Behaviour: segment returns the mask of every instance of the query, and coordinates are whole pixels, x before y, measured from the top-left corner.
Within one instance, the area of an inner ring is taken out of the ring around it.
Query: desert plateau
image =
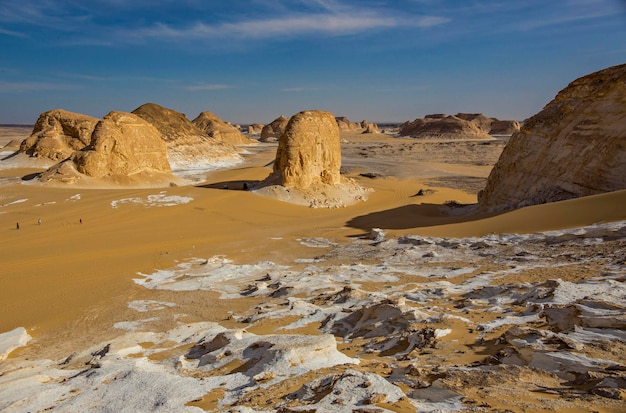
[[[394,126],[352,121],[323,110],[306,110],[255,125],[234,126],[205,111],[195,119],[150,102],[131,112],[112,111],[101,119],[59,110],[42,113],[34,126],[0,126],[0,412],[503,412],[624,412],[626,401],[626,65],[610,67],[575,80],[534,116],[522,122],[497,120],[481,114],[431,115]]]

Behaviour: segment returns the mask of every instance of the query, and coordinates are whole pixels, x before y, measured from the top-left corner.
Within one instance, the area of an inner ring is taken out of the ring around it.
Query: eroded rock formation
[[[42,174],[42,181],[53,180],[68,182],[74,182],[80,179],[80,174],[109,182],[121,184],[135,184],[147,182],[155,178],[161,179],[172,174],[167,158],[167,146],[158,130],[151,124],[137,115],[123,112],[110,112],[96,126],[91,138],[90,144],[82,150],[74,152],[68,159],[54,166]]]
[[[365,200],[367,191],[352,179],[342,178],[340,174],[341,160],[341,150],[339,129],[333,115],[329,112],[314,110],[297,113],[289,121],[285,131],[280,138],[273,167],[273,172],[253,190],[257,193],[285,201],[315,208],[334,208],[344,206]]]
[[[361,129],[362,125],[361,124],[356,122],[352,122],[346,117],[336,117],[335,119],[340,131],[356,131]]]
[[[333,185],[340,182],[341,152],[339,130],[334,118],[330,112],[320,111],[304,111],[295,115],[290,119],[285,131],[280,139],[273,170],[273,174],[279,184],[288,187],[296,187],[305,189],[315,183],[321,183]]]
[[[252,124],[248,125],[247,130],[249,135],[260,135],[262,132],[262,130],[265,125],[257,123]]]
[[[45,158],[58,161],[68,158],[74,151],[82,149],[89,144],[92,132],[99,120],[90,116],[58,109],[45,112],[40,115],[35,125],[31,136],[22,141],[20,145],[19,151],[31,156],[39,158]]]
[[[507,135],[509,136],[521,129],[521,126],[519,122],[514,120],[501,120],[493,119],[490,128],[489,135]]]
[[[269,124],[266,125],[262,128],[260,140],[262,142],[276,142],[280,137],[285,130],[290,119],[282,115]]]
[[[217,165],[224,165],[235,164],[242,161],[237,149],[234,145],[228,143],[209,136],[201,129],[193,123],[183,114],[153,103],[146,103],[132,112],[147,121],[157,128],[167,145],[169,161],[173,170],[188,169],[202,167],[213,167]],[[204,119],[206,117],[201,114],[198,118]],[[235,130],[236,134],[242,134]]]
[[[455,115],[435,114],[427,115],[422,119],[417,119],[411,122],[406,122],[401,125],[399,133],[402,136],[410,136],[415,138],[434,139],[482,139],[489,138],[489,135],[510,135],[519,130],[520,126],[519,122],[512,120],[506,120],[502,121],[495,118],[490,118],[480,113],[459,113]]]
[[[626,64],[608,68],[575,80],[564,89],[540,112],[526,121],[520,132],[513,135],[490,174],[485,189],[478,194],[481,208],[492,211],[496,211],[590,195],[626,188]]]
[[[234,145],[249,145],[255,142],[247,137],[236,127],[224,121],[211,112],[206,111],[199,114],[192,122],[197,127],[210,137],[218,141],[228,143]]]
[[[411,122],[406,122],[401,125],[399,133],[402,136],[409,136],[414,138],[429,139],[491,139],[490,135],[486,132],[476,123],[470,120],[463,119],[456,116],[448,116],[441,114],[428,115],[422,119],[417,119]]]

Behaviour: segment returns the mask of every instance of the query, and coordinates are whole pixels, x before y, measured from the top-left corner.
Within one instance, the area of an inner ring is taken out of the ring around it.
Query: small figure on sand
[[[16,225],[16,229],[19,230],[20,228],[19,222],[17,222]]]
[[[82,224],[82,218],[80,218],[79,221],[80,224]]]
[[[41,225],[41,219],[39,218],[37,222],[38,225]]]

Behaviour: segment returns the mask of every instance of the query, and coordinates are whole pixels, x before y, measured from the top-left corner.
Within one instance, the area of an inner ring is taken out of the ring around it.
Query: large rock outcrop
[[[20,145],[19,151],[27,154],[33,157],[50,159],[55,161],[59,161],[68,158],[74,151],[82,149],[90,143],[91,135],[99,119],[89,116],[58,109],[45,112],[40,115],[33,129],[31,136],[22,141]]]
[[[42,181],[53,180],[62,181],[70,183],[78,181],[82,175],[108,182],[119,184],[141,184],[169,178],[172,174],[167,158],[167,146],[158,130],[150,123],[138,116],[131,113],[121,112],[110,112],[96,126],[91,138],[91,143],[80,151],[76,151],[66,160],[54,166],[41,175]]]
[[[206,112],[206,111],[199,114],[192,122],[197,127],[210,137],[216,140],[234,145],[249,145],[256,142],[247,137],[237,128],[224,121],[211,112]]]
[[[261,135],[259,140],[262,142],[276,142],[284,132],[290,119],[282,115],[273,121],[262,128]]]
[[[617,190],[626,189],[626,64],[602,70],[575,80],[564,89],[540,112],[526,121],[520,132],[513,135],[490,174],[485,189],[478,194],[481,208],[491,211],[497,211]]]
[[[411,122],[406,122],[401,125],[399,133],[402,136],[409,136],[414,138],[433,139],[488,139],[492,135],[511,135],[520,129],[520,123],[514,120],[506,120],[502,121],[495,118],[490,118],[480,113],[457,113],[456,115],[434,114],[425,116],[423,119],[417,119]]]
[[[456,116],[449,116],[442,114],[427,115],[424,119],[417,119],[411,122],[406,122],[400,126],[399,136],[409,136],[413,138],[428,139],[491,139],[491,136],[486,132],[476,123],[471,120],[467,120]]]
[[[146,103],[132,112],[150,123],[158,129],[167,145],[168,159],[173,170],[182,170],[198,168],[215,168],[221,166],[231,165],[241,162],[242,158],[234,145],[210,137],[202,130],[194,124],[183,114],[153,103]]]
[[[341,152],[339,130],[334,118],[330,112],[320,111],[304,111],[295,115],[290,119],[286,129],[280,139],[273,170],[274,175],[280,184],[286,187],[295,187],[305,189],[315,183],[334,184],[340,183]]]
[[[341,162],[341,150],[339,129],[334,117],[330,112],[316,110],[300,112],[291,118],[279,141],[272,173],[254,190],[259,193],[290,202],[316,207],[336,207],[348,205],[365,199],[366,190],[350,179],[342,178],[340,174]]]

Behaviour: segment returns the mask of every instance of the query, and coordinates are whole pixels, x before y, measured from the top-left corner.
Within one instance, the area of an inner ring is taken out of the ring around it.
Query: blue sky
[[[288,116],[305,109],[324,109],[353,120],[406,121],[432,113],[479,112],[502,119],[523,119],[537,112],[573,79],[611,65],[626,63],[626,0],[407,0],[403,1],[351,0],[0,0],[0,123],[33,123],[42,111],[59,108],[100,117],[112,110],[130,111],[151,101],[184,113],[191,119],[206,109],[233,123],[268,122],[282,114]]]

